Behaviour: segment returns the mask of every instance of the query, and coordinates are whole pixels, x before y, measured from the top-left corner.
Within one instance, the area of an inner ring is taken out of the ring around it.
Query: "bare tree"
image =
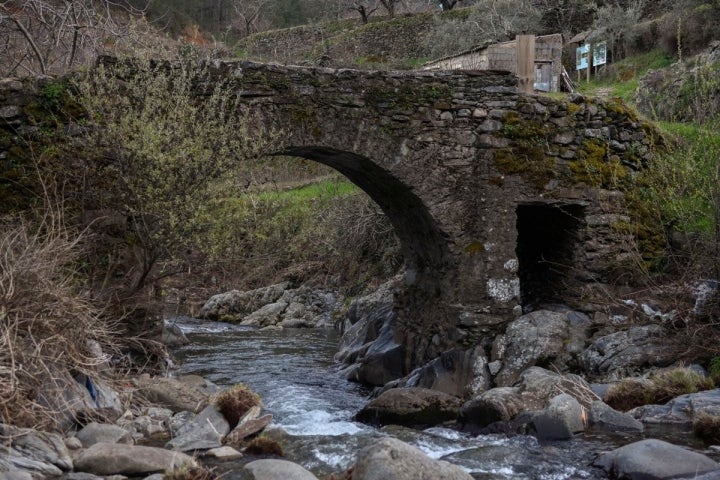
[[[238,20],[242,22],[244,31],[242,36],[248,36],[259,31],[257,24],[263,11],[269,5],[269,0],[241,0],[233,3],[234,10]]]
[[[60,73],[71,67],[91,61],[99,51],[117,46],[132,33],[134,14],[141,13],[124,4],[116,3],[112,0],[0,0],[0,36],[3,40],[0,46],[0,70],[9,75]]]
[[[402,2],[399,0],[380,0],[381,3],[388,13],[389,17],[394,17],[396,12],[397,6]]]
[[[361,17],[362,23],[367,24],[370,16],[370,15],[376,11],[379,8],[376,3],[372,0],[368,2],[365,0],[353,0],[351,8],[359,13]]]

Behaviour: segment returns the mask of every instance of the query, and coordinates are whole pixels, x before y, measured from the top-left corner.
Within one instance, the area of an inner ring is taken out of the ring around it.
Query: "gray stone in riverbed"
[[[249,474],[251,480],[317,480],[317,477],[310,472],[299,465],[285,460],[266,459],[251,462],[245,465],[243,470]]]
[[[169,441],[164,447],[182,451],[187,451],[202,450],[221,447],[223,438],[227,435],[230,430],[230,426],[224,416],[219,411],[215,404],[209,405],[187,424],[179,429],[176,437]]]
[[[720,389],[715,389],[689,394],[681,395],[671,400],[664,405],[646,405],[630,410],[629,414],[646,424],[668,424],[689,427],[692,423],[694,417],[700,413],[706,413],[712,415],[720,416]]]
[[[594,465],[602,468],[607,472],[615,477],[631,480],[659,480],[670,479],[687,475],[701,474],[719,469],[720,465],[706,456],[660,440],[648,439],[630,444],[599,456],[595,461]]]
[[[37,431],[32,429],[22,429],[0,423],[0,435],[11,439],[8,445],[0,445],[0,460],[4,460],[9,466],[13,466],[19,469],[29,471],[32,475],[43,476],[56,476],[73,469],[73,462],[69,452],[62,438],[58,435],[50,433]]]
[[[536,435],[539,439],[548,440],[564,440],[572,438],[574,434],[584,431],[583,408],[577,400],[568,394],[560,394],[550,400],[549,406],[545,409],[539,412],[533,417],[533,421],[536,431]]]
[[[116,425],[103,424],[92,422],[87,425],[77,432],[76,438],[81,441],[83,447],[87,448],[96,443],[117,443],[132,444],[133,440],[130,432]]]
[[[358,452],[354,471],[352,476],[353,480],[473,480],[471,476],[459,467],[444,461],[432,459],[420,450],[397,439],[386,437],[364,448]]]
[[[618,411],[601,401],[596,401],[592,403],[589,414],[589,422],[594,428],[609,432],[621,432],[642,433],[644,428],[643,424],[628,414]]]
[[[79,454],[75,460],[75,470],[104,476],[117,474],[128,475],[139,475],[165,471],[186,464],[195,465],[195,461],[189,456],[180,452],[167,450],[160,448],[119,444],[97,443]]]
[[[375,425],[385,425],[392,424],[423,428],[436,425],[449,420],[454,420],[458,418],[462,402],[459,398],[439,391],[421,388],[398,388],[385,391],[362,409],[356,416],[357,421]]]

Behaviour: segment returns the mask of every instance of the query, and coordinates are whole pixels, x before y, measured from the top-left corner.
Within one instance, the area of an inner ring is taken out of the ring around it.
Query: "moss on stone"
[[[485,250],[483,244],[480,242],[476,241],[467,245],[464,249],[465,253],[466,253],[471,256],[476,254],[481,253]]]
[[[576,180],[591,186],[605,188],[619,188],[628,179],[628,171],[617,156],[608,156],[608,149],[607,145],[599,140],[593,138],[584,140],[578,152],[577,159],[569,162],[569,167]]]

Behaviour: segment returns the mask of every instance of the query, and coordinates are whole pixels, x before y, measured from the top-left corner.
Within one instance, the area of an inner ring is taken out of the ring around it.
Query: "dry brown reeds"
[[[81,251],[79,247],[80,235],[63,225],[61,214],[51,211],[38,222],[18,221],[0,224],[0,421],[21,426],[54,427],[59,415],[55,408],[42,401],[42,396],[49,394],[48,389],[57,388],[72,375],[97,378],[102,376],[101,367],[107,360],[102,352],[109,352],[112,344],[112,327],[101,316],[102,311],[80,292],[78,269]]]
[[[241,418],[253,407],[262,405],[261,397],[247,386],[243,384],[237,384],[219,394],[215,401],[218,408],[233,429],[236,426]]]
[[[261,435],[250,440],[244,450],[246,453],[256,455],[269,455],[284,456],[284,452],[282,447],[279,442],[270,438]]]

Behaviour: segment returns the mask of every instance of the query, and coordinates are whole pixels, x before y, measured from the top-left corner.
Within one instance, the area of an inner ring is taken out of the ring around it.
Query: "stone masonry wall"
[[[398,324],[397,340],[407,348],[407,368],[457,345],[468,345],[501,328],[529,302],[521,297],[523,269],[533,274],[557,273],[518,254],[519,209],[541,208],[537,212],[570,212],[574,217],[570,234],[559,237],[565,251],[555,300],[587,311],[601,309],[616,285],[618,270],[626,267],[635,253],[633,212],[626,200],[644,163],[653,160],[654,132],[618,102],[601,103],[578,96],[562,99],[516,93],[514,76],[498,72],[366,72],[350,70],[317,69],[225,61],[212,64],[212,80],[232,82],[245,105],[237,114],[248,116],[248,124],[283,131],[276,151],[318,161],[337,169],[369,194],[389,216],[402,245],[406,266],[406,288],[397,298]],[[0,81],[0,126],[5,140],[0,143],[0,159],[7,159],[12,148],[23,142],[23,129],[32,112],[12,90],[18,83]],[[542,243],[531,234],[523,247],[532,250]]]

